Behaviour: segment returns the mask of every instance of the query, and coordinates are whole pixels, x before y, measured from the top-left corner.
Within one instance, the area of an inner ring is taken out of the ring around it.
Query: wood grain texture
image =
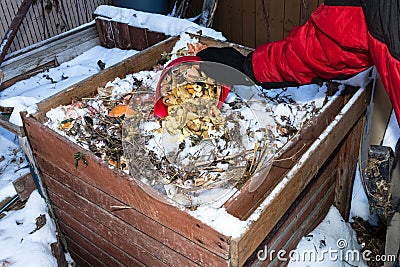
[[[225,236],[191,216],[186,212],[174,206],[170,205],[165,196],[157,192],[152,188],[129,176],[117,170],[110,169],[108,165],[89,153],[85,155],[89,164],[87,167],[79,166],[77,169],[73,163],[73,155],[78,151],[82,151],[82,148],[59,135],[41,124],[31,117],[25,118],[26,129],[29,134],[29,138],[35,157],[39,156],[46,160],[51,161],[54,166],[57,166],[97,188],[118,199],[121,203],[132,207],[156,221],[174,230],[199,245],[217,254],[226,259],[229,257],[229,243],[230,238]],[[176,224],[176,218],[179,218],[180,224]]]
[[[356,172],[357,164],[359,153],[361,134],[362,136],[363,122],[364,118],[361,117],[348,135],[345,144],[341,146],[341,148],[338,153],[339,159],[339,167],[337,171],[337,177],[338,175],[337,184],[335,190],[335,205],[338,209],[342,216],[346,221],[349,219],[351,204],[353,187],[354,179]]]
[[[60,199],[64,199],[69,202],[71,207],[84,207],[84,214],[96,220],[98,225],[103,225],[109,229],[118,229],[121,235],[129,240],[131,236],[135,236],[135,240],[131,240],[132,243],[145,247],[140,241],[152,238],[144,245],[153,244],[146,249],[152,251],[157,248],[166,253],[162,256],[166,258],[175,256],[174,262],[179,262],[179,254],[184,255],[194,262],[203,266],[213,266],[222,265],[226,260],[212,253],[207,249],[201,247],[180,235],[172,229],[168,228],[133,209],[113,209],[112,206],[123,206],[125,205],[111,196],[83,182],[78,178],[73,176],[54,166],[52,166],[43,159],[38,159],[39,166],[45,166],[49,174],[44,174],[45,180],[50,192],[52,203],[65,210],[66,206],[60,203]],[[69,213],[77,216],[80,212],[73,210],[72,212],[70,206]],[[92,223],[91,229],[96,232],[96,223]],[[87,222],[87,219],[79,218],[79,221]],[[182,265],[187,265],[183,260]],[[57,177],[52,179],[51,175]]]
[[[118,235],[114,232],[106,228],[97,222],[93,222],[93,219],[86,215],[82,215],[82,212],[77,208],[71,210],[69,204],[63,200],[58,201],[63,202],[62,206],[54,205],[57,216],[60,220],[60,227],[64,233],[81,246],[88,242],[92,247],[96,247],[100,254],[106,254],[106,257],[112,256],[117,261],[126,266],[167,266],[167,264],[153,256],[149,255],[144,249],[131,242],[123,236]],[[93,223],[97,223],[100,227],[95,231],[89,226]],[[74,210],[77,211],[77,215],[67,213]],[[111,240],[106,236],[112,236]],[[104,265],[109,263],[103,261]],[[79,219],[84,219],[83,223]],[[82,238],[84,238],[85,242],[82,242]],[[78,235],[80,238],[74,238]]]
[[[269,251],[273,250],[278,251],[282,249],[289,251],[294,248],[301,238],[312,230],[316,224],[319,224],[325,216],[325,212],[333,204],[334,190],[336,182],[336,176],[331,174],[338,169],[338,156],[333,155],[321,169],[299,196],[255,251],[264,250],[266,245]],[[257,254],[253,254],[246,263],[245,266],[269,266],[271,259],[261,260],[257,259]]]
[[[99,35],[100,42],[101,46],[108,48],[114,48],[116,45],[113,31],[112,22],[108,20],[96,18],[96,24]]]

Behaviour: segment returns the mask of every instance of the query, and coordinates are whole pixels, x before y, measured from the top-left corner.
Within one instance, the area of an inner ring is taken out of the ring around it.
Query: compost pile
[[[297,104],[290,93],[286,94],[284,88],[268,94],[252,83],[233,85],[218,81],[209,70],[198,63],[180,64],[161,74],[168,61],[182,55],[194,54],[206,46],[193,39],[183,39],[176,44],[172,52],[161,55],[160,64],[150,71],[144,71],[129,75],[123,79],[119,78],[98,89],[96,94],[90,97],[74,100],[70,105],[58,107],[47,112],[48,121],[46,125],[88,150],[114,167],[121,169],[166,195],[176,203],[190,208],[225,200],[233,194],[250,178],[252,174],[270,161],[273,156],[321,107],[312,102],[305,104]],[[154,104],[158,100],[166,107],[167,115],[163,117],[154,115]],[[159,87],[159,99],[155,99],[157,83]],[[81,153],[75,160],[76,165],[83,158]]]

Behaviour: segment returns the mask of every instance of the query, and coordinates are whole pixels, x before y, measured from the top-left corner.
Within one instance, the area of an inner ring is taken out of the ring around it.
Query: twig
[[[209,165],[213,163],[227,160],[231,160],[239,157],[248,155],[252,153],[254,153],[254,149],[251,149],[244,152],[245,153],[240,153],[229,156],[226,156],[218,158],[208,161],[201,162],[197,162],[195,163],[195,167],[200,167],[205,165]]]

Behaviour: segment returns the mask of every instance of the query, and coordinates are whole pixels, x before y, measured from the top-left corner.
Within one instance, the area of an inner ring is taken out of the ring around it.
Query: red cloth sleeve
[[[397,120],[400,127],[400,61],[391,55],[387,46],[370,35],[369,44],[373,60],[378,71],[383,84],[391,102],[396,115]]]
[[[311,83],[313,79],[317,78],[328,79],[334,78],[340,75],[353,75],[370,67],[373,63],[368,50],[368,31],[363,12],[361,7],[345,6],[326,6],[322,3],[311,16],[309,20],[302,26],[295,27],[286,39],[261,45],[256,48],[252,56],[252,64],[255,77],[258,81],[263,83],[290,82],[301,84],[306,84]]]

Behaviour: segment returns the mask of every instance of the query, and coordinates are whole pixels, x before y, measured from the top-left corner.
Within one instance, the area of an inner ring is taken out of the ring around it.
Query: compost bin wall
[[[339,96],[339,107],[348,106],[345,116],[337,117],[333,126],[325,125],[329,131],[323,138],[319,138],[315,151],[311,151],[308,159],[296,170],[286,186],[265,208],[257,220],[253,222],[242,236],[234,238],[223,234],[193,217],[187,211],[171,205],[165,197],[147,185],[118,170],[113,169],[89,152],[43,125],[45,112],[62,104],[68,104],[73,99],[91,95],[97,88],[118,77],[152,67],[164,51],[170,51],[178,38],[174,37],[147,49],[138,54],[47,99],[38,104],[39,112],[33,116],[24,118],[25,128],[34,156],[47,191],[59,225],[66,237],[68,247],[78,264],[84,266],[142,266],[224,266],[261,265],[278,266],[281,262],[258,261],[256,254],[264,244],[275,249],[291,249],[297,242],[323,219],[328,209],[334,202],[347,203],[351,195],[351,188],[342,185],[350,184],[353,176],[349,175],[355,170],[356,157],[347,157],[357,153],[361,118],[369,99],[369,90],[363,90],[354,101],[350,101],[355,89],[347,96]],[[89,166],[84,166],[81,162],[75,167],[74,155],[77,152],[84,152]],[[202,38],[204,42],[219,46],[224,46],[229,44]],[[269,188],[260,199],[265,198]]]

